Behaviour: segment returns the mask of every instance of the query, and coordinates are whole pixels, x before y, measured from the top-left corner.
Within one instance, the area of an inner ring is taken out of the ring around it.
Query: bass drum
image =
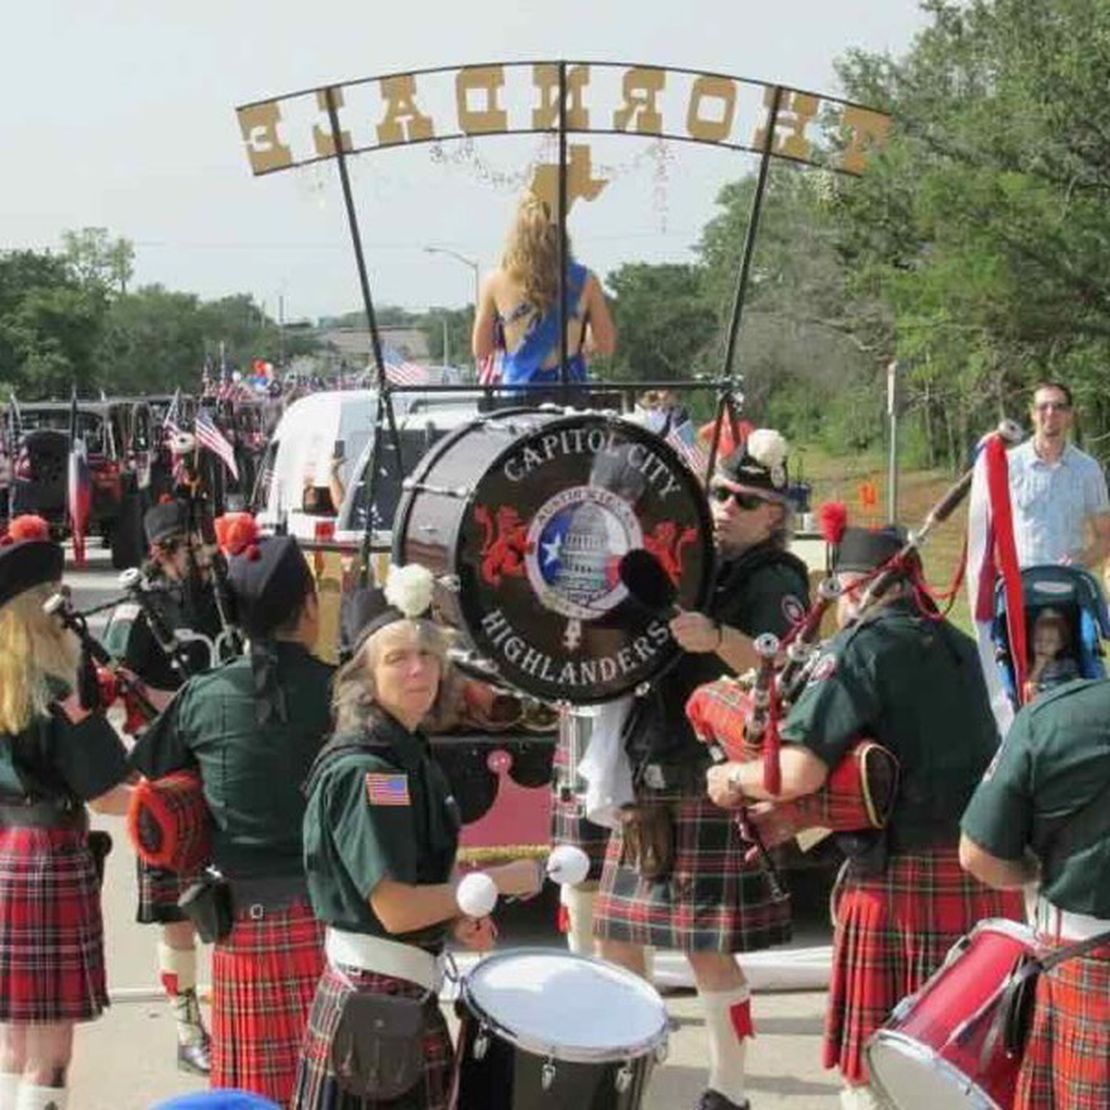
[[[477,653],[491,664],[503,680],[538,698],[588,704],[611,700],[654,678],[678,651],[667,630],[667,613],[651,612],[630,598],[617,573],[621,556],[640,547],[655,554],[677,587],[677,605],[698,610],[707,597],[712,569],[712,532],[707,501],[695,476],[669,444],[642,427],[610,414],[520,410],[489,415],[448,435],[421,459],[406,482],[394,523],[394,562],[420,562],[437,577],[435,602],[442,618],[464,633]]]
[[[462,981],[457,1007],[461,1019],[455,1081],[458,1110],[635,1110],[640,1107],[654,1063],[665,1058],[668,1030],[666,1008],[655,989],[633,973],[611,964],[570,953],[523,949],[502,952],[482,959]]]

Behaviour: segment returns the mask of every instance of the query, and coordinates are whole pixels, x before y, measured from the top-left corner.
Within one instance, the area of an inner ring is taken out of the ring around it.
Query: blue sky
[[[137,244],[136,279],[211,296],[250,291],[276,316],[279,293],[289,319],[358,307],[360,295],[334,166],[252,178],[233,113],[237,104],[294,90],[417,67],[560,57],[643,62],[721,72],[836,94],[834,59],[850,46],[903,53],[925,21],[912,0],[801,0],[780,4],[694,0],[669,5],[610,0],[390,3],[199,0],[75,0],[17,5],[11,0],[5,10],[4,59],[0,69],[0,148],[5,153],[0,191],[0,248],[57,246],[63,229],[101,225]],[[543,155],[542,141],[534,137],[491,140],[465,155],[458,146],[428,147],[353,158],[352,171],[375,299],[378,303],[459,305],[472,298],[473,274],[464,264],[422,248],[444,246],[488,268],[495,263],[525,163]],[[671,143],[662,162],[642,141],[595,136],[591,156],[613,179],[601,199],[573,212],[572,231],[579,256],[602,273],[625,261],[685,260],[722,184],[752,169],[749,156]]]

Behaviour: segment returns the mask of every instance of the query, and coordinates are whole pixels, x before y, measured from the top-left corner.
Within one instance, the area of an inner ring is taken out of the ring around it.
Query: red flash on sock
[[[178,984],[179,980],[177,973],[164,971],[160,975],[161,982],[165,991],[170,998],[175,997],[179,994]]]
[[[566,906],[559,904],[557,915],[557,928],[558,932],[565,935],[570,932],[570,917],[569,912]]]
[[[751,1012],[751,1002],[750,998],[742,1002],[736,1003],[729,1007],[729,1017],[735,1034],[738,1040],[755,1037],[754,1027]]]

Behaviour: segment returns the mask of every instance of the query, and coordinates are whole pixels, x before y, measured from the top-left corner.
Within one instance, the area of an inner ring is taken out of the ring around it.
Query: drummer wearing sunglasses
[[[748,1106],[745,1078],[746,1037],[753,1035],[749,989],[734,955],[787,942],[791,929],[789,900],[778,891],[762,864],[746,862],[743,841],[729,812],[713,805],[704,791],[708,751],[695,737],[685,713],[687,699],[699,685],[749,668],[756,660],[752,639],[766,632],[781,636],[805,613],[809,580],[804,564],[786,550],[791,516],[787,496],[787,443],[777,431],[759,428],[718,467],[709,493],[720,565],[705,613],[683,612],[670,621],[670,631],[685,653],[648,694],[636,700],[624,734],[634,773],[636,801],[611,837],[595,910],[595,930],[603,956],[643,975],[645,946],[678,949],[687,955],[704,1008],[708,1041],[709,1076],[697,1110],[742,1110]]]

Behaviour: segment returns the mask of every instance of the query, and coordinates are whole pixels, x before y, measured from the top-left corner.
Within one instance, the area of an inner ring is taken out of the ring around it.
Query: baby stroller
[[[1110,637],[1110,613],[1097,580],[1083,568],[1058,565],[1043,565],[1024,569],[1021,573],[1028,659],[1026,664],[1027,686],[1025,702],[1039,693],[1077,678],[1104,678],[1106,674],[1101,641]],[[1005,689],[1016,709],[1019,703],[1013,660],[1008,638],[1004,587],[1001,581],[996,588],[992,635],[996,657]]]

